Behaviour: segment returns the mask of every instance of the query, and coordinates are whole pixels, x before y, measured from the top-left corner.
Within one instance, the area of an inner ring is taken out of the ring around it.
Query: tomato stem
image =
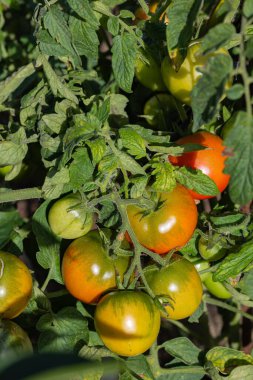
[[[218,300],[205,296],[203,297],[203,301],[209,304],[217,306],[227,310],[235,313],[239,313],[244,317],[252,321],[253,321],[253,315],[250,314],[238,309],[238,308],[228,304],[222,301]]]
[[[6,188],[4,192],[0,192],[0,203],[15,202],[21,200],[32,199],[41,198],[42,196],[42,191],[38,188],[30,188],[15,190],[11,190]]]

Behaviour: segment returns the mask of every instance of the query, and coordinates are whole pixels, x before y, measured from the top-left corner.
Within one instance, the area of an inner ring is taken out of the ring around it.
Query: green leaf
[[[46,30],[39,30],[36,34],[37,41],[39,42],[39,47],[41,52],[49,56],[65,57],[69,55],[69,51],[57,42],[54,38],[50,36],[49,32]]]
[[[193,235],[186,245],[178,250],[184,255],[185,254],[189,256],[198,256],[199,252],[197,246],[197,241],[199,238],[199,234],[198,230],[195,230]]]
[[[32,222],[32,229],[38,243],[39,251],[36,256],[38,263],[45,269],[50,269],[50,278],[56,281],[61,284],[63,283],[61,274],[60,265],[60,244],[56,237],[53,234],[48,224],[47,219],[47,209],[49,204],[49,200],[44,202],[43,202],[41,206],[37,209],[33,217]]]
[[[136,40],[133,35],[128,33],[124,33],[124,34],[116,36],[113,40],[112,54],[112,66],[116,81],[120,88],[121,88],[125,91],[130,93],[134,76],[134,66],[137,54],[137,47]]]
[[[110,16],[107,23],[107,27],[109,32],[110,33],[114,36],[116,36],[118,34],[119,30],[119,21],[118,17],[114,16]]]
[[[16,89],[28,78],[32,76],[35,72],[35,68],[34,63],[29,63],[29,64],[19,69],[5,80],[6,81],[0,82],[0,104],[3,104]]]
[[[126,363],[125,361],[127,368],[128,368],[133,372],[138,375],[141,373],[143,378],[145,379],[146,378],[150,380],[155,380],[153,375],[146,357],[143,355],[139,355],[135,357],[131,357],[127,358]]]
[[[82,18],[95,28],[97,28],[99,27],[99,23],[93,10],[90,5],[90,4],[89,0],[67,0],[67,1],[69,5],[75,12],[77,16]]]
[[[78,99],[74,93],[68,88],[66,84],[62,82],[53,69],[47,59],[44,55],[40,55],[40,59],[42,63],[44,71],[48,81],[50,87],[54,96],[60,96],[60,97],[68,99],[72,101],[76,104],[78,104]]]
[[[192,38],[194,27],[195,20],[201,5],[201,0],[172,0],[172,1],[167,11],[167,13],[169,20],[166,31],[167,48],[171,57],[173,59],[175,51],[179,51],[183,58],[184,59],[186,55],[188,45]],[[177,69],[179,69],[180,65],[177,65]]]
[[[253,15],[253,4],[251,0],[245,0],[243,4],[243,14],[248,18],[252,17]]]
[[[107,146],[106,148],[106,144],[103,138],[102,137],[94,140],[88,141],[87,140],[87,144],[91,150],[92,158],[94,164],[95,164],[99,163],[104,156],[106,152]]]
[[[218,368],[221,372],[229,372],[235,367],[242,365],[253,364],[253,357],[242,352],[234,349],[223,347],[215,347],[213,348],[207,352],[206,357],[207,360],[212,362],[214,366]]]
[[[47,29],[50,34],[63,48],[67,50],[70,56],[81,66],[81,62],[73,46],[71,35],[66,19],[63,12],[58,5],[54,4],[49,7],[48,10],[43,19],[45,28]]]
[[[142,196],[144,192],[148,182],[148,177],[146,176],[139,176],[137,177],[133,177],[130,181],[134,184],[133,185],[130,192],[131,196],[131,198],[138,198]]]
[[[152,183],[152,188],[157,191],[163,191],[168,192],[172,190],[175,187],[176,183],[175,174],[174,169],[170,163],[166,162],[154,162],[152,165],[153,170],[151,175],[155,176],[155,180],[153,184]]]
[[[242,365],[232,370],[232,371],[228,377],[227,376],[227,380],[235,380],[242,379],[249,380],[253,378],[253,365]]]
[[[122,151],[118,151],[118,155],[117,155],[116,159],[118,158],[120,161],[122,166],[128,171],[134,175],[139,174],[145,174],[145,172],[141,165],[136,162],[131,156],[126,153]]]
[[[63,168],[55,172],[55,169],[49,172],[45,179],[45,181],[42,187],[43,196],[46,198],[53,199],[59,198],[62,193],[64,185],[68,183],[69,183],[70,178],[69,176],[69,172],[67,168]]]
[[[246,44],[246,52],[245,50],[246,55],[249,59],[253,59],[253,37],[249,38],[249,39]]]
[[[104,347],[91,347],[87,345],[83,345],[83,346],[81,349],[78,353],[79,356],[83,358],[88,360],[92,360],[101,361],[102,358],[111,357],[116,357],[116,355],[111,352],[111,351]]]
[[[216,281],[223,281],[230,277],[234,277],[239,274],[243,272],[243,271],[249,264],[253,262],[253,241],[249,241],[241,246],[236,253],[232,253],[227,256],[220,264],[216,270],[213,275],[213,279]]]
[[[180,361],[186,364],[191,365],[199,363],[199,359],[200,349],[195,346],[188,338],[184,337],[180,337],[173,339],[169,340],[163,344],[164,349],[171,355],[175,357],[176,358],[180,359]]]
[[[197,310],[188,318],[188,322],[191,323],[199,323],[199,320],[203,314],[204,314],[205,310],[204,302],[201,302]]]
[[[241,84],[235,84],[226,92],[228,99],[232,100],[236,100],[241,98],[243,96],[244,92],[244,86]]]
[[[229,187],[229,194],[233,202],[243,205],[248,203],[253,197],[253,120],[248,118],[246,112],[238,112],[235,118],[233,126],[226,134],[224,144],[227,147],[228,157],[226,161],[226,165],[225,172],[231,175]]]
[[[104,173],[111,172],[115,171],[118,167],[118,161],[117,157],[113,154],[106,154],[100,162],[98,167],[100,172]]]
[[[45,352],[77,352],[89,338],[88,324],[81,314],[73,307],[66,307],[55,314],[49,313],[42,316],[37,323],[36,327],[41,333],[38,342],[38,348],[40,353]]]
[[[223,46],[231,40],[234,34],[236,34],[236,31],[234,26],[230,24],[218,24],[209,30],[202,40],[201,42],[201,46],[199,52],[201,54],[206,54],[215,51],[219,48]]]
[[[66,116],[57,114],[45,114],[41,119],[42,122],[44,122],[48,129],[49,131],[50,129],[53,133],[60,134],[66,120]]]
[[[90,160],[88,152],[86,148],[78,148],[73,155],[73,161],[70,165],[69,170],[70,183],[74,190],[80,189],[87,182],[92,180],[92,177],[94,169],[93,165]]]
[[[193,114],[194,117],[193,132],[197,131],[202,125],[210,122],[216,114],[219,102],[224,92],[224,89],[233,68],[231,57],[224,54],[219,54],[209,58],[207,66],[203,70],[203,74],[197,82],[193,89],[191,94]]]
[[[253,270],[252,268],[249,272],[245,273],[244,274],[243,278],[240,280],[239,284],[240,290],[241,288],[242,293],[246,294],[252,301],[253,299]]]
[[[11,209],[7,211],[0,211],[0,223],[1,227],[0,232],[0,248],[3,248],[7,242],[11,239],[11,236],[15,233],[14,230],[19,226],[22,224],[22,220],[17,210],[13,209]]]
[[[200,194],[212,196],[218,195],[219,191],[217,187],[217,186],[211,178],[206,175],[200,170],[193,169],[185,167],[182,167],[175,170],[175,176],[178,182],[190,189],[195,191]]]
[[[98,52],[99,40],[96,32],[93,27],[91,27],[88,23],[78,19],[74,17],[70,17],[69,22],[70,26],[70,30],[72,34],[73,42],[79,55],[81,56],[83,55],[90,59],[91,58],[95,60],[98,58]]]
[[[6,140],[0,141],[0,166],[14,165],[19,163],[22,162],[25,157],[28,150],[27,144],[26,141],[27,139],[25,129],[22,127],[20,127],[17,132],[14,133],[10,135],[9,136],[10,141]]]
[[[144,139],[134,130],[130,128],[122,128],[119,130],[120,138],[121,136],[123,146],[125,147],[130,155],[134,156],[138,159],[142,158],[146,156],[146,143]]]

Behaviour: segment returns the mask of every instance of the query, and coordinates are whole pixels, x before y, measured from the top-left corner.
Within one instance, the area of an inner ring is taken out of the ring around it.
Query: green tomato
[[[12,165],[8,165],[6,166],[0,167],[0,176],[3,177],[11,171],[13,167]]]
[[[220,259],[226,255],[227,250],[228,249],[224,248],[224,243],[225,239],[223,238],[219,238],[217,234],[214,234],[211,239],[204,239],[206,238],[202,236],[199,240],[198,245],[199,252],[202,258],[208,261],[216,261]]]
[[[166,125],[170,125],[173,120],[177,120],[179,115],[179,107],[182,107],[180,103],[180,106],[174,97],[168,94],[163,93],[159,93],[154,95],[145,103],[144,110],[144,115],[148,116],[146,120],[151,126],[156,127],[160,130],[168,129]]]
[[[70,194],[56,201],[50,209],[48,216],[48,221],[51,228],[55,235],[65,239],[75,239],[80,237],[84,235],[90,231],[93,225],[94,221],[94,217],[92,213],[84,209],[82,206],[81,200],[79,196],[75,194]]]
[[[201,260],[196,261],[193,263],[197,272],[200,272],[209,268],[210,266],[209,262],[204,260],[203,260],[199,259]],[[205,272],[207,273],[200,274],[200,277],[202,281],[203,283],[207,277],[208,279],[208,273],[210,272]]]
[[[153,57],[149,54],[145,52],[144,54],[143,54],[145,58],[145,62],[140,58],[138,58],[135,66],[135,73],[137,78],[142,85],[152,90],[153,91],[162,91],[166,90],[166,87],[163,81],[160,68],[158,64]]]
[[[172,95],[183,103],[191,106],[191,93],[193,88],[202,75],[202,73],[197,69],[202,69],[207,63],[210,57],[214,56],[218,54],[223,54],[227,55],[229,54],[227,50],[223,48],[221,48],[214,52],[204,55],[200,55],[199,51],[201,44],[199,40],[192,43],[188,48],[186,57],[178,71],[175,71],[168,56],[164,58],[161,69],[162,73],[163,80],[168,89]],[[226,86],[229,87],[230,83]]]
[[[6,358],[10,355],[15,356],[19,356],[25,353],[32,353],[33,351],[32,345],[30,340],[26,332],[18,325],[14,322],[9,320],[1,320],[0,323],[0,360],[4,360]]]
[[[222,283],[223,282],[215,281],[213,280],[213,276],[211,272],[208,272],[206,277],[204,281],[204,284],[207,289],[210,293],[218,298],[223,299],[228,299],[232,297],[230,293],[225,287]]]

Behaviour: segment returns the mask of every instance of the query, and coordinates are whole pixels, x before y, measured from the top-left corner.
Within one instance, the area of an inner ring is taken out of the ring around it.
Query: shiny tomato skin
[[[222,283],[223,282],[215,281],[213,279],[213,275],[210,271],[209,273],[208,271],[207,276],[203,282],[205,286],[210,293],[218,298],[223,299],[229,299],[233,296],[231,294],[225,287]]]
[[[218,136],[206,131],[202,131],[182,138],[177,141],[178,145],[193,144],[198,144],[207,147],[208,149],[184,153],[180,156],[169,156],[169,160],[173,165],[180,166],[184,166],[200,170],[211,178],[216,184],[220,192],[224,191],[228,184],[230,179],[229,175],[224,173],[226,157],[224,153],[225,147],[223,144],[223,140]],[[201,200],[214,197],[212,196],[199,194],[194,191],[189,190],[194,199],[198,199]]]
[[[198,214],[196,205],[188,190],[181,185],[177,184],[175,188],[169,192],[159,193],[159,201],[164,203],[156,210],[151,212],[147,215],[143,215],[144,209],[135,205],[131,205],[127,207],[127,212],[129,221],[139,243],[150,250],[160,254],[164,254],[171,250],[184,246],[191,237],[195,229],[197,222]]]
[[[223,54],[227,55],[229,54],[227,50],[223,48],[221,48],[214,52],[204,55],[199,55],[198,52],[202,43],[198,40],[193,42],[188,48],[187,54],[185,59],[178,71],[176,71],[172,65],[168,56],[164,57],[161,68],[163,80],[166,86],[172,95],[183,103],[191,106],[191,93],[193,88],[202,75],[198,68],[202,69],[207,63],[210,57],[214,56],[218,54]],[[230,87],[230,82],[228,80],[227,87]]]
[[[208,272],[201,274],[199,272],[203,271],[209,268],[210,266],[209,262],[204,260],[199,259],[198,261],[193,262],[193,263],[195,267],[195,268],[199,274],[202,281],[203,282],[208,276]]]
[[[4,360],[10,356],[17,356],[22,355],[25,353],[33,353],[33,348],[31,342],[27,334],[19,325],[12,321],[8,320],[1,320],[0,323],[0,360]]]
[[[11,319],[16,317],[24,310],[27,305],[32,293],[32,285],[33,287],[32,277],[27,266],[17,257],[11,253],[0,251],[0,317],[5,318]]]
[[[151,289],[156,296],[163,296],[168,297],[168,302],[172,305],[166,305],[165,308],[168,313],[168,319],[177,320],[186,318],[193,314],[197,309],[201,302],[203,292],[201,279],[193,264],[189,261],[181,256],[176,254],[171,262],[161,269],[155,268],[147,271],[146,278]]]
[[[110,293],[104,296],[99,302],[96,308],[94,320],[96,329],[105,346],[113,352],[122,356],[135,356],[143,353],[151,347],[158,335],[160,327],[160,312],[151,297],[145,293],[135,290],[123,290]]]
[[[92,228],[94,221],[94,217],[91,212],[87,212],[82,208],[81,201],[80,197],[76,194],[71,194],[57,200],[49,210],[48,219],[49,224],[54,234],[62,238],[67,239],[75,239],[84,235]]]
[[[123,256],[119,256],[115,259],[113,259],[108,256],[98,231],[91,231],[86,235],[77,239],[72,242],[64,253],[62,264],[62,273],[65,285],[67,289],[74,297],[87,304],[96,303],[101,295],[106,291],[116,287],[116,279],[117,273],[123,280],[123,276],[127,269],[129,264],[129,257]]]

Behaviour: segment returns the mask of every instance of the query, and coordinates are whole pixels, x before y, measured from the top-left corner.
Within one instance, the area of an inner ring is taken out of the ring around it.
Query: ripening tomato
[[[119,275],[123,280],[123,276],[127,269],[129,264],[129,257],[125,256],[118,256],[114,259],[108,256],[106,248],[98,231],[91,231],[84,236],[73,241],[64,253],[62,265],[62,273],[65,285],[69,292],[76,298],[88,304],[97,302],[100,296],[106,291],[116,287],[116,276]]]
[[[106,347],[116,354],[123,356],[135,356],[143,353],[151,347],[158,335],[160,327],[160,312],[151,297],[145,293],[135,290],[123,290],[110,293],[104,296],[99,302],[96,308],[95,315],[95,327],[99,335]]]
[[[0,251],[0,317],[5,318],[11,319],[16,317],[24,310],[27,305],[32,293],[32,277],[27,266],[17,257],[11,253]]]
[[[162,91],[166,90],[166,87],[163,81],[161,72],[160,67],[158,63],[153,57],[153,56],[146,51],[142,51],[142,53],[146,61],[142,60],[139,56],[135,64],[135,73],[137,78],[142,85],[152,90],[153,91]]]
[[[82,204],[80,196],[77,194],[70,194],[56,201],[50,209],[48,216],[48,221],[51,228],[54,233],[58,236],[65,239],[74,239],[82,236],[86,234],[92,228],[94,221],[94,216],[91,212],[86,210],[83,204]]]
[[[224,244],[226,244],[226,239],[218,234],[214,234],[211,239],[206,239],[205,237],[201,236],[199,240],[198,245],[199,252],[202,258],[208,261],[216,261],[220,259],[225,256],[227,252],[227,248],[224,247]]]
[[[164,267],[160,268],[154,267],[147,271],[145,275],[149,286],[156,296],[168,297],[168,304],[164,307],[168,313],[169,319],[176,320],[187,318],[195,312],[199,306],[201,302],[203,292],[201,279],[194,265],[189,261],[176,253],[173,257],[170,263]]]
[[[163,130],[167,130],[170,125],[179,118],[179,113],[182,106],[177,100],[170,95],[165,93],[159,93],[154,95],[145,103],[144,110],[144,115],[147,116],[147,121],[152,127],[156,127],[156,129]]]
[[[199,79],[202,75],[202,73],[196,69],[202,69],[207,63],[210,57],[220,54],[228,55],[229,54],[227,50],[223,48],[221,48],[214,52],[204,55],[199,55],[199,50],[201,45],[200,41],[194,41],[188,48],[187,55],[179,70],[177,71],[174,69],[168,56],[165,57],[162,63],[162,67],[161,68],[163,80],[168,89],[172,95],[183,103],[191,106],[191,93],[193,88]],[[227,87],[229,87],[231,83],[228,80]]]
[[[228,184],[230,179],[229,175],[224,173],[225,163],[226,157],[224,153],[225,148],[222,139],[216,135],[205,131],[201,131],[182,138],[177,141],[178,145],[193,144],[198,144],[204,146],[208,149],[184,153],[180,156],[169,156],[169,161],[176,166],[185,166],[191,168],[200,170],[214,181],[220,192],[224,191]],[[207,195],[199,194],[191,190],[189,190],[193,197],[200,200],[210,198],[213,196]]]
[[[181,185],[177,184],[175,188],[171,191],[166,193],[155,193],[156,208],[147,213],[149,211],[136,205],[131,205],[127,206],[127,213],[132,228],[140,244],[149,249],[159,254],[164,254],[171,250],[184,246],[191,237],[195,229],[197,222],[198,214],[196,205],[188,190]],[[130,239],[128,235],[125,236]]]
[[[26,332],[18,325],[12,321],[8,320],[0,320],[0,360],[4,360],[10,356],[17,356],[22,355],[25,353],[32,353],[33,351],[32,345],[30,340]]]
[[[205,286],[210,293],[218,298],[223,299],[228,299],[232,297],[231,293],[228,291],[222,283],[223,282],[215,281],[213,279],[213,274],[210,272],[208,272],[206,277],[204,281],[203,282]]]
[[[150,18],[148,14],[146,13],[145,12],[142,7],[138,7],[136,11],[135,12],[135,24],[139,24],[137,23],[142,20],[147,20]],[[156,1],[152,1],[149,7],[149,10],[151,14],[154,14],[156,12],[159,1],[155,0]],[[163,19],[165,23],[168,24],[168,17],[165,12],[160,16],[160,21],[163,21]]]

